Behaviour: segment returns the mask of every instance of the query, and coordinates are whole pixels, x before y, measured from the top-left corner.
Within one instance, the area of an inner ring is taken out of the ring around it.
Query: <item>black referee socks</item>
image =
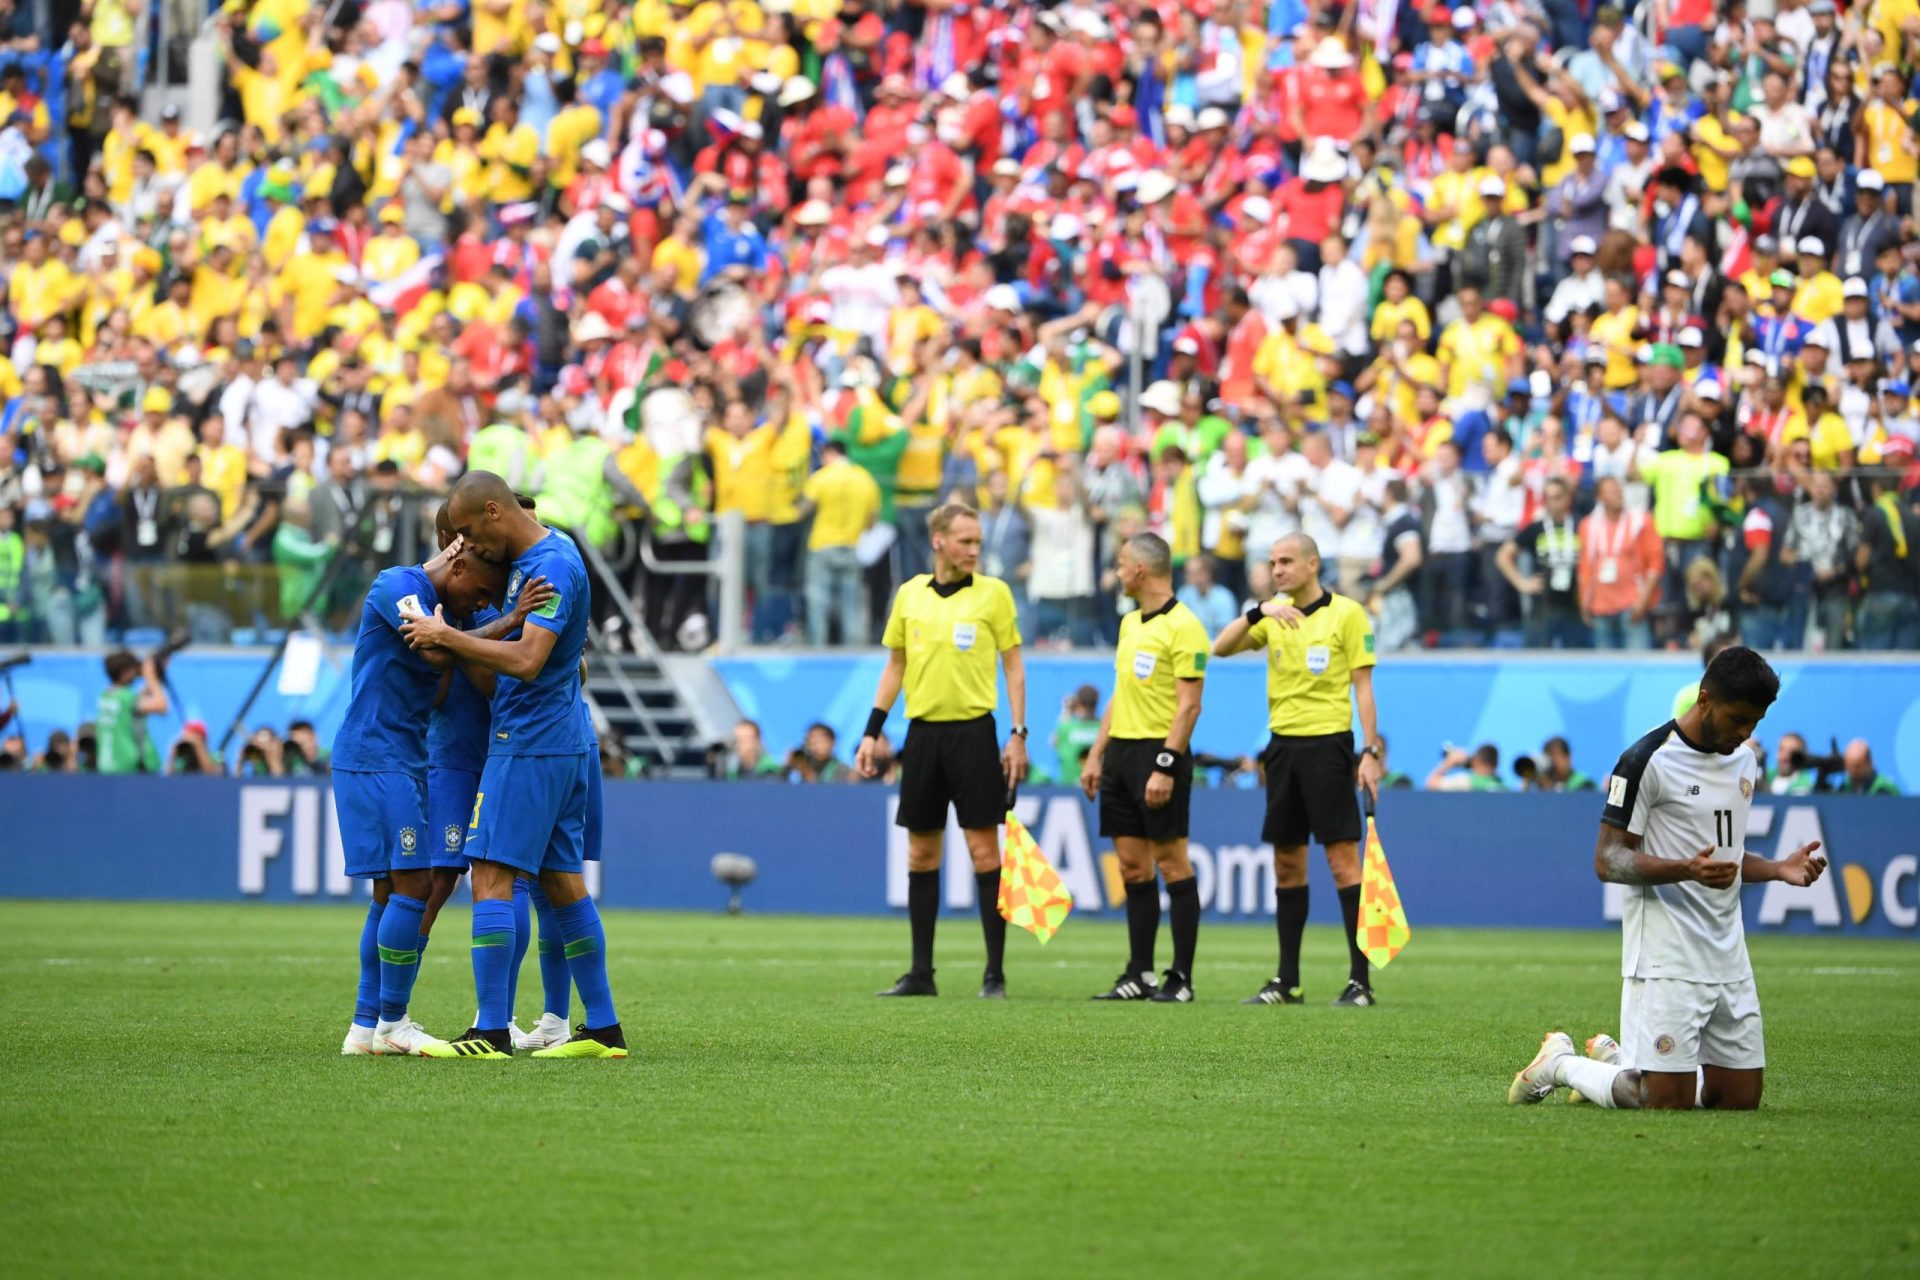
[[[1152,974],[1155,970],[1155,955],[1157,934],[1160,922],[1159,888],[1156,880],[1150,879],[1144,882],[1126,883],[1125,890],[1130,953],[1127,968],[1129,974]]]
[[[1357,944],[1357,934],[1362,890],[1360,884],[1339,889],[1339,895],[1350,956],[1350,980],[1370,989],[1369,961]]]
[[[1190,877],[1180,881],[1167,883],[1166,888],[1170,903],[1171,929],[1174,951],[1173,968],[1191,981],[1194,963],[1201,909],[1196,878]]]
[[[1292,991],[1300,987],[1300,956],[1303,935],[1309,909],[1309,888],[1305,885],[1295,888],[1277,888],[1276,893],[1276,924],[1279,937],[1279,967],[1276,975],[1282,987]]]
[[[1004,977],[1004,957],[1007,923],[999,911],[998,900],[1001,872],[997,869],[987,872],[976,872],[977,895],[986,952],[986,973]]]
[[[941,872],[935,871],[908,871],[908,911],[910,923],[912,954],[911,970],[914,974],[930,978],[933,973],[933,946],[941,892]]]

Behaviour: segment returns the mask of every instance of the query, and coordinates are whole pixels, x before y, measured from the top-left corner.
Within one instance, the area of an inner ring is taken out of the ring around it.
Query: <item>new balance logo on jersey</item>
[[[1701,794],[1701,788],[1697,785],[1693,785],[1688,788],[1687,793],[1690,796],[1697,796]]]

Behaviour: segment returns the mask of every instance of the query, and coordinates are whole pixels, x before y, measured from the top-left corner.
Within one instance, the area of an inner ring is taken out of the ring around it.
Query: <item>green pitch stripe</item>
[[[382,962],[397,965],[412,965],[418,962],[419,954],[417,950],[403,950],[390,948],[383,945],[378,947],[379,957]]]
[[[472,948],[495,947],[506,947],[512,944],[514,936],[512,931],[497,931],[473,936],[471,944]]]
[[[565,948],[565,956],[569,959],[590,953],[597,950],[597,944],[593,938],[583,938],[567,944]]]

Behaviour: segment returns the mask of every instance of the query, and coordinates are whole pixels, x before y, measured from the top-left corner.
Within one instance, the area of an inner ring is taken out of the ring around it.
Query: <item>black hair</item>
[[[140,664],[138,658],[130,651],[121,649],[107,655],[104,661],[107,676],[112,683],[119,684],[126,673],[138,668]]]
[[[1570,746],[1564,737],[1556,735],[1547,739],[1543,745],[1543,754],[1548,752],[1557,751],[1570,756]]]
[[[1723,650],[1710,661],[1701,682],[1701,689],[1714,702],[1741,702],[1762,710],[1769,708],[1778,696],[1780,684],[1779,677],[1759,652],[1745,646],[1733,645]]]
[[[823,722],[814,722],[807,727],[806,735],[810,735],[816,731],[824,732],[831,741],[837,741],[837,735],[833,728]]]
[[[1495,745],[1489,743],[1482,745],[1476,749],[1473,755],[1474,762],[1478,763],[1497,770],[1499,765],[1499,751]]]

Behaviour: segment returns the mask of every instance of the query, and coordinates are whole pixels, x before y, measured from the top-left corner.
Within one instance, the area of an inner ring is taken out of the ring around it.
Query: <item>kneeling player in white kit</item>
[[[1554,1030],[1508,1089],[1508,1103],[1539,1103],[1563,1086],[1577,1099],[1619,1109],[1755,1109],[1760,1103],[1765,1056],[1760,1009],[1744,938],[1740,885],[1775,880],[1802,887],[1817,880],[1827,864],[1812,841],[1779,862],[1757,857],[1743,849],[1751,799],[1764,784],[1763,767],[1745,744],[1777,695],[1780,679],[1756,651],[1734,646],[1716,656],[1704,674],[1695,706],[1627,748],[1609,780],[1594,864],[1600,880],[1630,886],[1623,917],[1621,1040],[1596,1034],[1581,1058],[1566,1033]]]

